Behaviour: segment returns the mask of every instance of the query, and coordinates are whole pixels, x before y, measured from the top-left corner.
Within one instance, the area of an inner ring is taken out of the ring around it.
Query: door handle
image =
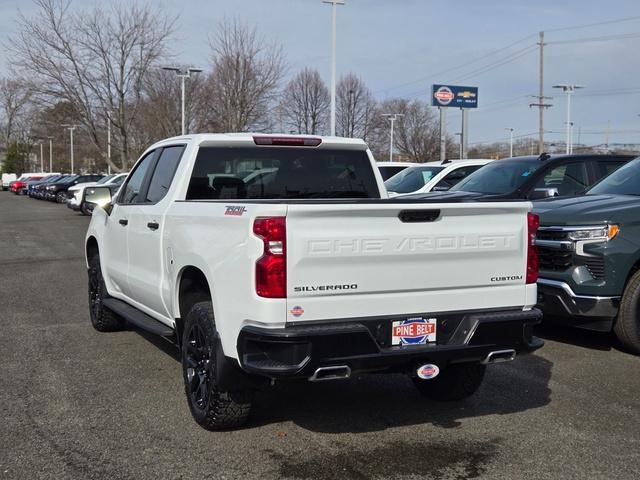
[[[129,225],[128,224],[128,220],[126,219],[119,219],[119,224],[123,226]]]
[[[147,227],[151,230],[157,230],[159,227],[159,223],[155,222],[149,222],[148,224],[147,222]]]

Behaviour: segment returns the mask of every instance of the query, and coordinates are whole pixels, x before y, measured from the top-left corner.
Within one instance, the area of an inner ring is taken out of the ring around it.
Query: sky
[[[337,75],[352,72],[362,77],[378,100],[395,97],[429,99],[431,84],[440,83],[479,87],[479,108],[469,114],[469,144],[508,140],[508,128],[512,128],[515,139],[537,132],[537,110],[528,108],[538,90],[538,31],[545,30],[545,94],[554,97],[544,117],[548,140],[563,141],[566,116],[566,96],[550,87],[562,83],[585,85],[572,99],[571,119],[575,126],[574,140],[591,145],[605,143],[607,129],[610,143],[640,143],[640,2],[636,0],[472,0],[345,0],[345,5],[337,7]],[[210,54],[208,40],[222,21],[236,18],[257,29],[264,38],[282,45],[287,58],[289,75],[306,66],[318,69],[328,85],[331,65],[331,7],[319,0],[149,0],[171,16],[177,18],[175,38],[171,45],[172,52],[180,63],[208,67]],[[17,30],[18,8],[26,15],[33,15],[35,10],[30,0],[0,0],[0,40],[6,43]],[[460,110],[449,109],[447,120],[449,133],[460,132]],[[7,75],[6,49],[0,49],[0,76]],[[72,0],[73,8],[81,9],[96,4],[96,0]]]

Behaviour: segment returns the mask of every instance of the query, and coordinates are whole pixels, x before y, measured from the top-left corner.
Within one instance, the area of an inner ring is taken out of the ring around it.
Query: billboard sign
[[[477,108],[478,104],[478,87],[472,87],[445,85],[434,84],[432,87],[432,106],[441,107],[472,108]]]

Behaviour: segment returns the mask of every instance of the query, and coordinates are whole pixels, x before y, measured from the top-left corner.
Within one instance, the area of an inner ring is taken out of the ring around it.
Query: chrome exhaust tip
[[[351,370],[349,366],[344,365],[342,366],[333,366],[321,367],[315,370],[313,374],[309,379],[309,381],[313,382],[334,380],[345,379],[349,378],[351,374]]]
[[[491,364],[507,362],[515,360],[516,355],[516,351],[512,349],[504,350],[493,351],[489,353],[481,363],[486,365],[487,364]]]

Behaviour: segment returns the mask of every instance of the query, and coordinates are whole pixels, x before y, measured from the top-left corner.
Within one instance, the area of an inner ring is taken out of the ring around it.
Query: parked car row
[[[126,173],[104,175],[100,174],[83,174],[79,175],[54,173],[27,173],[7,183],[6,189],[17,195],[25,195],[33,199],[46,200],[66,205],[71,209],[78,211],[85,215],[91,215],[91,209],[87,207],[87,203],[83,204],[84,191],[87,186],[104,185],[112,188],[115,193],[126,177]],[[5,175],[2,177],[4,183]]]

